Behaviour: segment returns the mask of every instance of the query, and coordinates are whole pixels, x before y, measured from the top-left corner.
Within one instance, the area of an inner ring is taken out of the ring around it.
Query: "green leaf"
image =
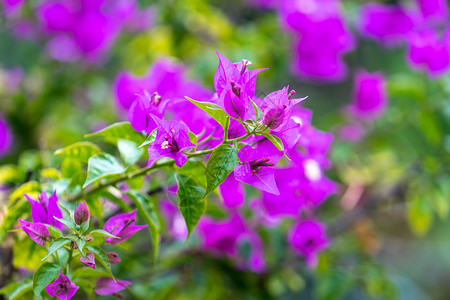
[[[125,168],[118,162],[116,158],[111,155],[105,153],[103,154],[97,155],[90,158],[88,162],[87,178],[85,184],[84,182],[83,188],[84,188],[95,181],[110,175],[120,174],[125,172]]]
[[[23,239],[14,243],[13,254],[13,266],[16,268],[25,268],[29,270],[34,270],[42,264],[41,259],[43,257],[47,254],[47,249],[39,245],[32,240],[28,236],[24,236]]]
[[[105,268],[113,279],[114,279],[114,277],[111,270],[111,266],[108,258],[107,255],[104,250],[99,247],[93,246],[87,246],[88,251],[93,252],[96,257]]]
[[[238,157],[236,148],[232,146],[223,144],[217,147],[212,153],[207,162],[205,173],[207,182],[207,188],[203,197],[204,198],[211,192],[217,188],[220,184],[224,182],[227,177],[234,169],[239,163],[239,159]]]
[[[17,200],[21,199],[25,199],[24,196],[25,193],[32,197],[34,197],[40,194],[41,192],[41,188],[38,182],[34,181],[30,181],[26,183],[25,183],[20,186],[11,194],[9,202],[11,204],[15,203]]]
[[[256,117],[256,121],[260,121],[262,118],[262,112],[261,110],[256,104],[253,100],[251,100],[253,107],[255,111]]]
[[[213,103],[207,102],[202,102],[194,100],[188,97],[186,97],[186,99],[204,111],[214,119],[225,129],[226,129],[228,120],[229,120],[229,116],[225,113],[221,107]]]
[[[70,243],[71,241],[71,239],[65,238],[61,238],[56,240],[52,243],[51,244],[48,249],[48,253],[45,257],[40,260],[43,261],[59,249],[64,246]]]
[[[119,139],[124,139],[132,141],[138,145],[141,145],[145,139],[141,133],[135,131],[132,126],[129,122],[118,122],[107,127],[97,132],[90,134],[84,136],[88,138],[95,137],[103,137],[106,141],[111,143],[116,144]]]
[[[416,195],[407,202],[407,209],[408,221],[411,228],[414,234],[420,237],[425,235],[428,231],[431,226],[433,220],[433,216],[431,208],[429,203],[422,196]]]
[[[190,142],[196,145],[197,145],[197,140],[198,142],[197,136],[192,132],[188,132],[188,135]]]
[[[88,142],[78,142],[61,149],[55,151],[55,155],[63,157],[75,159],[83,163],[87,163],[89,158],[93,156],[102,153],[98,146],[92,143]]]
[[[23,198],[13,205],[12,205],[7,208],[3,208],[4,214],[1,221],[0,226],[0,242],[1,244],[8,234],[8,232],[18,221],[18,219],[22,217],[25,213],[29,212],[30,205],[27,199]]]
[[[90,223],[89,220],[87,221],[82,223],[80,227],[81,231],[81,233],[82,233],[86,232],[89,228]]]
[[[261,134],[265,137],[275,145],[278,149],[278,150],[282,151],[284,150],[284,146],[282,140],[278,137],[274,135],[270,135],[272,134],[265,132]]]
[[[75,241],[78,247],[78,249],[81,255],[84,256],[84,254],[83,249],[86,243],[86,241],[82,238],[77,238],[76,241]]]
[[[157,129],[154,129],[151,133],[146,139],[139,147],[140,148],[141,148],[155,141],[157,132]]]
[[[91,215],[91,216],[95,216],[99,222],[103,222],[103,206],[101,202],[99,197],[95,195],[91,195],[87,197],[86,198],[86,203]],[[99,224],[99,228],[103,226],[103,224]]]
[[[72,178],[75,174],[82,173],[83,171],[82,165],[78,160],[71,158],[65,158],[61,165],[61,171],[64,178]]]
[[[54,281],[59,275],[60,274],[61,266],[57,264],[51,263],[44,263],[36,270],[33,276],[33,291],[36,296],[39,296],[44,288],[50,283]]]
[[[43,177],[49,178],[51,179],[58,180],[62,178],[62,175],[60,171],[54,168],[45,168],[47,169],[43,169],[40,171],[40,175]]]
[[[63,234],[60,229],[57,228],[51,225],[47,224],[45,224],[49,231],[51,237],[56,238],[56,239],[62,237],[63,235]]]
[[[138,213],[145,221],[148,224],[151,235],[153,246],[154,251],[153,252],[153,257],[155,261],[157,257],[159,250],[159,242],[160,238],[159,229],[157,225],[156,220],[153,219],[148,212],[144,207],[146,200],[145,196],[135,191],[131,191],[125,194],[132,200],[136,207]]]
[[[205,189],[207,185],[205,174],[206,167],[205,163],[202,159],[192,158],[191,158],[180,168],[176,166],[175,167],[176,172],[180,174],[186,175],[186,176],[195,178]]]
[[[181,174],[175,174],[175,178],[177,182],[178,186],[177,197],[178,195],[178,205],[181,213],[184,218],[188,231],[188,238],[197,224],[201,217],[206,211],[206,200],[202,199],[205,192],[205,189],[200,185],[192,178]]]
[[[6,184],[6,185],[19,183],[24,181],[26,174],[26,173],[23,169],[18,166],[12,165],[2,165],[4,166],[0,166],[0,183],[2,184]]]
[[[54,219],[58,220],[60,222],[65,225],[70,229],[73,231],[77,231],[77,226],[74,221],[71,220],[61,219],[54,216]]]
[[[103,236],[114,238],[119,238],[106,231],[99,229],[95,229],[97,230],[93,230],[89,233],[93,238],[98,237],[105,237]]]
[[[14,282],[11,284],[7,286],[0,289],[0,295],[4,294],[8,295],[9,299],[9,300],[18,299],[24,299],[23,297],[19,298],[18,297],[22,296],[26,293],[32,290],[33,284],[32,280],[28,280],[21,283],[22,282]]]
[[[124,162],[129,165],[133,164],[137,162],[138,162],[143,153],[142,149],[138,148],[137,144],[131,141],[127,140],[119,139],[117,144],[121,156]]]

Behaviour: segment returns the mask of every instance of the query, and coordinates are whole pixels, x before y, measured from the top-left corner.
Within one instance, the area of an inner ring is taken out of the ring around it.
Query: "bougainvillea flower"
[[[448,12],[447,1],[445,0],[416,0],[416,1],[421,12],[423,17],[426,19],[432,19],[445,21],[448,17]]]
[[[220,95],[220,99],[223,104],[224,109],[227,113],[229,115],[233,118],[238,119],[244,119],[247,112],[250,100],[246,92],[244,87],[238,84],[231,82],[223,91]]]
[[[322,169],[316,161],[310,158],[304,159],[300,162],[292,155],[293,162],[298,165],[288,168],[282,168],[274,170],[275,181],[280,192],[278,196],[264,191],[262,200],[263,206],[267,214],[271,217],[293,217],[298,216],[302,209],[309,209],[319,206],[327,197],[336,192],[337,188],[336,184],[332,181],[324,176]]]
[[[207,250],[218,255],[236,256],[238,248],[237,250],[236,244],[240,236],[245,233],[247,229],[243,220],[238,214],[234,213],[228,220],[217,221],[207,217],[201,219],[198,225],[198,232],[202,240],[202,246]]]
[[[95,260],[95,256],[93,252],[87,252],[84,258],[82,255],[79,260],[85,265],[91,268],[95,269],[96,267]]]
[[[57,204],[58,198],[55,190],[50,198],[48,197],[46,192],[44,190],[38,197],[38,201],[25,194],[24,195],[31,205],[31,211],[33,222],[38,223],[42,223],[51,225],[56,227],[61,230],[63,229],[63,224],[60,222],[54,219],[54,217],[61,218],[63,217],[62,213],[60,209]]]
[[[243,186],[240,182],[236,180],[234,175],[232,171],[225,180],[219,187],[219,192],[223,199],[225,206],[229,208],[237,207],[241,206],[244,202],[245,198],[245,191]]]
[[[369,3],[361,6],[360,13],[359,29],[361,33],[367,37],[381,42],[388,46],[394,46],[404,41],[406,37],[414,28],[414,24],[413,19],[407,11],[401,5],[386,5],[379,3]]]
[[[121,72],[116,78],[114,84],[114,92],[117,105],[119,108],[127,110],[129,119],[135,130],[140,131],[145,130],[149,133],[156,128],[156,124],[149,115],[151,113],[162,119],[167,112],[174,119],[180,120],[188,124],[190,129],[197,134],[201,132],[208,125],[207,120],[211,118],[189,101],[184,98],[186,96],[199,101],[209,100],[212,94],[198,83],[185,80],[184,71],[184,66],[176,63],[166,57],[155,62],[144,77],[136,77],[126,72]]]
[[[183,65],[176,63],[171,59],[167,58],[163,58],[154,62],[147,72],[146,76],[140,77],[136,77],[126,72],[122,72],[115,78],[114,88],[115,96],[117,105],[127,111],[136,99],[136,94],[145,90],[152,96],[155,92],[161,97],[160,104],[164,104],[164,102],[179,98],[184,99],[185,95],[197,100],[209,99],[211,93],[195,82],[185,80],[185,69]],[[194,88],[190,87],[194,84]]]
[[[83,56],[89,61],[96,62],[101,55],[106,52],[122,29],[126,26],[128,21],[135,16],[135,13],[138,8],[137,4],[134,0],[118,1],[92,1],[78,0],[58,1],[48,0],[42,2],[38,8],[38,15],[42,28],[50,35],[55,38],[64,36],[71,40],[72,44],[75,48],[70,51],[77,56]],[[58,59],[59,56],[53,58]]]
[[[449,44],[450,38],[450,33],[449,31],[444,34],[443,38],[440,38],[437,33],[432,30],[421,30],[423,31],[418,31],[410,35],[409,40],[409,49],[408,56],[409,62],[414,68],[426,71],[433,76],[439,76],[447,72],[450,66],[450,48]]]
[[[312,268],[316,266],[317,262],[317,257],[318,253],[328,246],[329,242],[325,232],[324,226],[320,223],[311,219],[306,221],[301,221],[293,226],[288,235],[288,240],[290,244],[293,251],[297,254],[304,256],[308,267]]]
[[[289,92],[289,87],[287,86],[280,90],[274,92],[268,95],[264,98],[260,107],[263,111],[262,122],[272,130],[274,130],[284,126],[290,118],[292,108],[297,104],[307,98],[295,99],[291,99],[296,92],[293,90]]]
[[[167,121],[161,120],[155,116],[152,116],[156,123],[158,124],[156,138],[154,142],[150,144],[148,151],[149,151],[149,159],[147,167],[151,167],[156,161],[163,157],[168,157],[174,159],[177,166],[180,167],[184,165],[189,157],[181,151],[196,146],[191,142],[190,142],[188,134],[189,130],[186,125],[180,122],[171,120]]]
[[[0,115],[0,158],[6,154],[10,151],[12,145],[13,137],[11,133],[11,131],[7,122]]]
[[[108,252],[106,253],[109,261],[111,265],[113,265],[119,263],[121,260],[119,256],[116,252]]]
[[[221,103],[225,111],[232,117],[238,119],[245,119],[246,114],[249,106],[250,100],[255,95],[256,81],[257,74],[265,69],[248,70],[248,66],[252,64],[247,60],[243,60],[238,63],[233,63],[224,56],[217,52],[219,59],[219,65],[215,73],[214,80],[214,87]]]
[[[106,277],[97,280],[96,285],[95,292],[99,295],[111,295],[111,294],[119,296],[121,298],[117,293],[120,291],[124,290],[127,286],[132,284],[128,281],[118,280],[115,282],[112,278]]]
[[[185,241],[188,236],[188,232],[185,221],[178,208],[175,204],[168,200],[161,200],[160,203],[161,211],[166,221],[167,227],[171,236],[177,240],[181,240]]]
[[[338,133],[341,140],[351,142],[357,142],[361,140],[364,136],[366,132],[366,131],[362,125],[363,124],[357,123],[350,123],[352,124],[347,124],[340,127]]]
[[[118,238],[105,237],[106,243],[114,245],[124,241],[128,239],[140,230],[147,227],[149,225],[139,225],[139,226],[135,224],[137,209],[129,213],[119,214],[107,220],[104,225],[103,229],[110,233]]]
[[[88,209],[85,201],[84,201],[79,204],[79,205],[74,211],[74,220],[77,225],[80,225],[84,223],[85,222],[89,221],[90,217],[90,213]]]
[[[19,220],[19,226],[24,232],[28,234],[33,241],[42,246],[44,246],[46,242],[46,240],[49,236],[49,232],[47,227],[45,224],[39,223],[33,223],[20,219]]]
[[[274,178],[273,168],[277,163],[283,154],[275,148],[271,146],[270,147],[258,142],[257,147],[253,148],[251,146],[247,145],[241,148],[238,153],[240,164],[234,169],[234,173],[236,180],[253,186],[259,189],[270,193],[279,194]]]
[[[52,297],[56,297],[60,299],[61,300],[70,300],[75,294],[79,287],[72,283],[67,276],[63,275],[63,274],[60,270],[60,276],[52,283],[47,285],[45,288],[48,294]]]
[[[262,243],[259,237],[256,233],[246,226],[243,219],[237,213],[233,213],[228,219],[222,220],[215,220],[208,217],[203,217],[198,224],[198,233],[202,241],[202,247],[206,250],[218,256],[226,256],[235,260],[240,267],[247,268],[255,272],[259,272],[264,270],[265,266]],[[240,253],[241,248],[247,244],[251,248],[244,253]]]
[[[303,41],[296,41],[294,45],[293,58],[291,70],[295,75],[312,81],[331,82],[336,82],[341,80],[347,75],[347,67],[344,62],[342,56],[339,52],[332,51],[326,47],[318,51],[305,45]]]
[[[363,119],[374,119],[379,117],[386,110],[387,102],[386,81],[384,77],[381,73],[370,73],[363,71],[361,71],[356,74],[355,79],[353,95],[353,101],[349,108],[350,112],[356,117]]]
[[[291,68],[293,72],[297,75],[307,79],[327,82],[343,80],[347,69],[341,57],[353,48],[355,43],[354,39],[345,24],[339,10],[339,1],[333,0],[313,0],[309,1],[283,0],[280,3],[280,9],[281,19],[284,26],[293,32],[296,37],[294,52],[294,61]],[[328,47],[323,47],[324,43]]]
[[[12,15],[16,14],[17,11],[20,10],[21,7],[24,0],[4,0],[0,2],[0,7],[2,7],[6,17],[10,17]]]

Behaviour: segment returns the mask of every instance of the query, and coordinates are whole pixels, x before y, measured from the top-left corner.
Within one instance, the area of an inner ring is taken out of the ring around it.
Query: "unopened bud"
[[[86,242],[90,242],[94,240],[94,238],[92,237],[93,236],[89,234],[85,236],[85,240]]]
[[[79,225],[83,224],[84,222],[89,221],[90,217],[90,214],[85,202],[84,200],[83,202],[81,202],[79,206],[75,209],[74,214],[74,219],[76,224]]]
[[[119,256],[116,252],[108,252],[106,253],[109,261],[111,265],[113,265],[120,262],[121,260]]]

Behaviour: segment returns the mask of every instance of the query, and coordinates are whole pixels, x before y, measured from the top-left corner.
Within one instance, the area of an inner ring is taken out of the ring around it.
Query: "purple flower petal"
[[[33,241],[42,246],[46,245],[46,240],[49,236],[49,232],[47,227],[44,224],[40,223],[33,223],[20,219],[19,220],[19,226],[24,232],[28,234]]]

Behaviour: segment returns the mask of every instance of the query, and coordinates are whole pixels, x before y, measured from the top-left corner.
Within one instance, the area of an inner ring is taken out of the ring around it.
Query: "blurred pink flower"
[[[386,81],[382,73],[369,73],[365,71],[360,71],[355,75],[353,94],[353,101],[349,107],[349,112],[354,116],[362,120],[372,120],[380,117],[386,109],[388,102],[386,87]]]

